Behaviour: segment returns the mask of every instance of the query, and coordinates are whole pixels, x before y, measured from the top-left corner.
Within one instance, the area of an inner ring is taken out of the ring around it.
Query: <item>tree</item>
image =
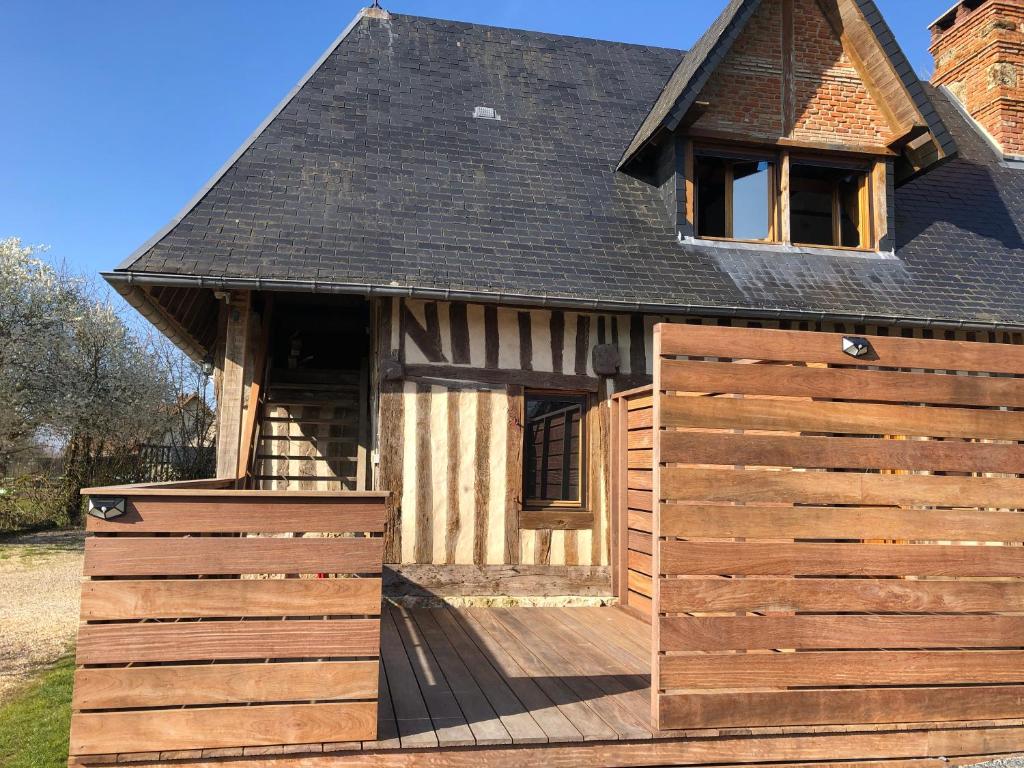
[[[165,337],[157,337],[154,343],[154,352],[162,368],[167,371],[173,391],[174,404],[171,409],[163,443],[172,449],[174,474],[181,479],[192,479],[210,476],[216,469],[211,465],[215,440],[215,404],[213,399],[212,372],[185,355]]]

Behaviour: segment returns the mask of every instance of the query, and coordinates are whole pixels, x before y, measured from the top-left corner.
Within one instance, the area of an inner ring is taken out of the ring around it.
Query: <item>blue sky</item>
[[[0,46],[0,100],[5,112],[0,127],[0,238],[16,234],[28,243],[49,243],[52,256],[85,273],[113,268],[174,215],[241,144],[368,0],[3,0],[4,45]],[[726,0],[384,0],[389,11],[653,45],[688,48],[724,7]],[[877,0],[912,63],[924,77],[931,73],[927,27],[953,0]]]

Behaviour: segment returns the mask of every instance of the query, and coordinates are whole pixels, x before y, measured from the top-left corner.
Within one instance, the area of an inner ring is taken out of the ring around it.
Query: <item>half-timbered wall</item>
[[[381,299],[376,313],[378,402],[375,487],[395,492],[385,554],[386,562],[411,564],[608,566],[612,544],[609,458],[610,396],[651,381],[653,327],[660,322],[760,327],[1012,343],[1020,343],[1018,336],[1004,333],[885,328],[881,326],[588,313],[461,303]],[[521,509],[522,445],[522,395],[524,387],[588,391],[592,393],[589,433],[591,528],[546,527]],[[599,376],[594,371],[594,348],[605,343],[618,349],[620,364],[617,376]]]

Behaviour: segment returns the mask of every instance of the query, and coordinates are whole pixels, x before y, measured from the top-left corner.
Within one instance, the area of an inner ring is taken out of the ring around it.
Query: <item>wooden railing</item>
[[[371,740],[376,737],[384,509],[385,493],[264,492],[229,489],[233,479],[86,490],[95,506],[105,507],[110,519],[88,516],[70,746],[71,763],[145,753],[165,759],[216,755],[271,754],[297,746]]]

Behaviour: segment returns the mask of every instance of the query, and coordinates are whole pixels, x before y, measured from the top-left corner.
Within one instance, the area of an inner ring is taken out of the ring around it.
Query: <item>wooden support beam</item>
[[[228,308],[222,369],[221,397],[218,403],[217,436],[217,477],[237,477],[242,425],[242,414],[244,391],[244,379],[249,346],[251,291],[232,292]]]
[[[249,390],[248,405],[244,415],[236,475],[240,480],[245,478],[250,474],[260,401],[266,382],[269,341],[273,311],[273,295],[267,295],[264,301],[261,332],[253,369],[253,379]],[[357,490],[366,490],[364,486]]]

